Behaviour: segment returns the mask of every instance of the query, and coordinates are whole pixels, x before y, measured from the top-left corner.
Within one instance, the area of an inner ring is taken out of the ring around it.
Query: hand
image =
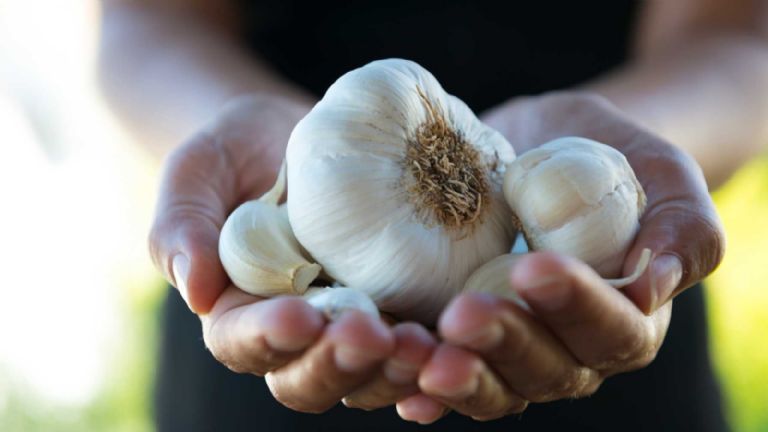
[[[651,248],[654,258],[645,276],[621,292],[606,285],[590,267],[574,259],[550,253],[534,253],[519,261],[510,272],[510,286],[530,305],[530,312],[492,295],[468,294],[457,297],[442,314],[438,327],[442,342],[420,373],[418,384],[423,394],[400,402],[397,408],[412,420],[433,421],[447,407],[482,421],[524,411],[528,402],[541,402],[585,396],[594,393],[607,376],[644,367],[653,360],[662,343],[671,318],[671,298],[712,272],[723,256],[724,235],[699,166],[684,153],[629,121],[612,105],[600,97],[578,93],[557,93],[512,101],[488,114],[484,120],[502,132],[519,152],[561,136],[579,135],[612,145],[626,155],[648,197],[648,205],[641,220],[641,229],[623,267],[629,275],[643,248]]]
[[[416,378],[419,368],[428,358],[436,341],[423,328],[410,324],[398,324],[391,328],[384,323],[359,313],[351,312],[330,324],[301,298],[287,297],[264,299],[250,295],[231,285],[218,258],[219,231],[229,213],[240,203],[259,196],[274,183],[290,133],[298,120],[309,110],[308,106],[273,96],[250,96],[241,98],[230,104],[201,132],[177,149],[168,159],[150,240],[151,253],[156,266],[178,289],[191,309],[201,317],[205,343],[215,357],[234,371],[265,375],[272,394],[284,405],[300,411],[319,412],[328,409],[347,396],[350,405],[372,408],[388,405],[416,391]]]

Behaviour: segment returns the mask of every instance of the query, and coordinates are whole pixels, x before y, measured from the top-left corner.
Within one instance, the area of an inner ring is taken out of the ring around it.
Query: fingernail
[[[439,396],[450,399],[463,399],[475,394],[479,386],[479,378],[477,374],[474,374],[473,376],[460,386],[449,389],[442,388],[432,392]]]
[[[536,308],[548,311],[558,311],[565,307],[569,299],[567,286],[561,278],[556,276],[542,276],[533,280],[526,285],[520,288],[521,294],[528,303],[533,303]]]
[[[495,320],[480,328],[480,329],[461,338],[460,344],[468,348],[476,350],[488,350],[494,348],[500,344],[504,336],[504,330],[501,324]]]
[[[416,381],[418,375],[419,369],[411,364],[395,358],[391,358],[385,363],[383,368],[384,374],[389,381],[395,384],[401,384],[401,385],[413,383]]]
[[[189,305],[188,294],[188,287],[187,283],[189,274],[190,263],[188,258],[182,254],[176,254],[172,261],[172,268],[175,285],[185,302]]]
[[[373,356],[358,348],[340,345],[335,348],[334,357],[336,365],[340,370],[351,373],[360,372],[370,368],[380,361],[381,358]]]
[[[651,274],[652,280],[652,287],[655,297],[652,302],[652,310],[655,310],[666,302],[679,285],[682,279],[682,264],[680,260],[677,256],[669,254],[661,254],[653,261]]]

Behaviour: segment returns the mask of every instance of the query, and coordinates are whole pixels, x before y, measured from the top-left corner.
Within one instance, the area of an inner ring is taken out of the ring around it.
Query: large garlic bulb
[[[480,122],[464,103],[445,92],[430,72],[410,61],[391,59],[374,62],[344,75],[331,86],[323,98],[295,128],[290,138],[287,151],[289,197],[288,206],[289,219],[297,239],[330,276],[344,286],[366,291],[381,309],[402,318],[432,323],[451,297],[461,290],[468,276],[485,262],[509,250],[514,236],[513,216],[504,200],[501,187],[505,165],[515,159],[512,147],[500,134]]]
[[[555,251],[581,259],[606,278],[620,277],[625,257],[639,228],[639,219],[645,207],[645,195],[625,157],[612,147],[581,137],[564,137],[549,142],[524,154],[508,165],[504,185],[504,192],[531,249]]]

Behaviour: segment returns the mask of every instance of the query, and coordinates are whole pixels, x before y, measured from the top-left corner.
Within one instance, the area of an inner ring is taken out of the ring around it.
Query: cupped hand
[[[213,121],[174,152],[167,161],[150,242],[152,258],[158,268],[173,285],[177,287],[192,311],[201,316],[205,345],[217,359],[234,371],[266,376],[267,384],[278,401],[293,409],[308,412],[322,412],[343,399],[349,405],[364,408],[376,408],[391,404],[417,391],[416,380],[419,368],[425,363],[435,344],[434,338],[420,326],[405,323],[391,326],[360,313],[349,312],[330,324],[301,298],[287,297],[264,299],[247,294],[231,284],[219,260],[218,245],[220,229],[229,213],[242,202],[258,197],[274,183],[291,130],[310,106],[274,96],[260,95],[240,98],[227,105]]]
[[[652,361],[662,344],[670,321],[673,297],[709,274],[720,262],[724,249],[724,236],[700,168],[691,158],[667,142],[633,123],[607,101],[592,94],[563,92],[515,100],[490,112],[483,120],[503,133],[519,153],[560,136],[584,136],[613,146],[625,154],[647,194],[648,204],[640,223],[642,227],[624,263],[625,275],[630,273],[645,247],[654,252],[650,268],[640,280],[620,292],[606,284],[591,268],[577,260],[551,253],[532,253],[510,268],[510,286],[531,308],[527,311],[508,301],[486,294],[465,294],[454,299],[441,316],[438,328],[442,341],[420,373],[418,382],[422,394],[398,402],[398,409],[408,419],[426,422],[435,420],[448,408],[483,421],[523,411],[529,403],[585,396],[595,392],[604,379],[612,375],[644,367]]]

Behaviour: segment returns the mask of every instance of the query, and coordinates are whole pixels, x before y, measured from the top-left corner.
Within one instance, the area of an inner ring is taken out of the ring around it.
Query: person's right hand
[[[208,126],[177,149],[167,161],[150,242],[151,253],[155,265],[180,292],[192,311],[200,316],[206,345],[217,359],[234,371],[265,375],[269,388],[278,401],[292,409],[308,412],[323,412],[344,398],[348,405],[371,409],[393,404],[398,400],[417,392],[416,380],[419,368],[425,363],[436,343],[423,327],[412,324],[399,324],[393,327],[360,313],[349,312],[327,326],[322,315],[299,297],[260,298],[246,293],[231,284],[219,260],[218,247],[220,229],[229,213],[242,202],[258,197],[274,183],[290,133],[295,125],[310,109],[307,105],[274,96],[259,95],[240,98],[227,105]]]

